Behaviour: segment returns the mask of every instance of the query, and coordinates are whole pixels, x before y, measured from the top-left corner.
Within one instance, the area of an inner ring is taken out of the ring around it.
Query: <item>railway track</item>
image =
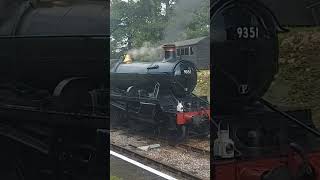
[[[176,145],[178,146],[185,149],[190,150],[194,152],[203,154],[204,155],[208,155],[208,156],[210,155],[210,151],[208,150],[199,148],[185,144],[180,144]]]
[[[183,143],[179,143],[181,144],[176,144],[175,146],[180,148],[185,149],[189,151],[191,151],[201,154],[206,155],[210,155],[210,151],[205,149],[203,149],[193,146]],[[150,139],[153,139],[161,142],[166,144],[169,142],[164,138],[154,137],[150,137]]]
[[[184,149],[188,151],[190,151],[204,155],[206,155],[210,156],[210,152],[209,150],[200,148],[183,143],[178,143],[180,144],[176,144],[175,147],[180,147],[178,148]],[[144,133],[140,133],[136,135],[138,135],[141,135],[149,139],[156,141],[158,141],[164,144],[168,144],[169,143],[167,139],[161,137],[155,136],[149,135],[151,134]],[[135,134],[130,133],[126,133],[126,134],[131,135],[135,135]],[[115,131],[117,130],[113,130],[111,131]]]
[[[190,180],[199,180],[203,179],[192,174],[181,170],[177,168],[160,162],[147,157],[142,155],[138,153],[128,149],[120,146],[113,143],[110,143],[110,147],[112,151],[113,150],[127,155],[131,157],[132,158],[138,159],[145,163],[155,166],[161,170],[164,170],[176,175],[179,177]]]

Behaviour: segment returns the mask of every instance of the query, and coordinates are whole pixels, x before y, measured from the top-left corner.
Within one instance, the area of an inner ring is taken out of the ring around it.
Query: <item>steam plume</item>
[[[183,37],[185,33],[185,29],[188,24],[192,21],[193,14],[196,10],[200,9],[203,3],[203,0],[180,0],[175,4],[174,11],[174,16],[169,20],[169,24],[165,30],[164,36],[165,38],[164,42],[170,42],[175,41],[179,39],[179,37]]]
[[[131,55],[136,61],[153,61],[158,60],[162,57],[160,57],[161,53],[161,47],[152,47],[150,42],[145,42],[142,47],[137,49],[133,49],[129,50],[127,54]]]

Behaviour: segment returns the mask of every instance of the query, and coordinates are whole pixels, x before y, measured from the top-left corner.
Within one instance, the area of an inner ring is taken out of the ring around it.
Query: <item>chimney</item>
[[[163,45],[164,53],[164,61],[169,61],[173,62],[176,61],[176,46],[173,44],[165,44],[167,45]]]

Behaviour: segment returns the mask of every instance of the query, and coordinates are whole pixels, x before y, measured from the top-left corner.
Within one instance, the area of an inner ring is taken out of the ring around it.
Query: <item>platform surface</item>
[[[158,175],[154,173],[140,167],[134,164],[128,162],[122,159],[111,154],[110,155],[110,175],[113,176],[114,176],[122,180],[162,180],[171,179],[169,178],[165,178]]]

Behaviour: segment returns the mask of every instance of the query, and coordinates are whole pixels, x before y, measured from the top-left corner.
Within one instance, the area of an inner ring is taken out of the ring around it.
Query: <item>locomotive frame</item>
[[[172,95],[158,96],[158,93],[160,84],[156,83],[154,90],[154,96],[148,97],[142,97],[133,92],[133,86],[130,86],[127,91],[119,93],[114,90],[111,90],[110,99],[110,103],[111,107],[110,111],[111,115],[111,124],[115,124],[119,123],[122,125],[129,125],[130,129],[137,127],[137,123],[141,123],[145,127],[149,125],[154,129],[153,133],[161,136],[165,135],[171,144],[174,144],[182,142],[193,136],[207,136],[209,133],[209,128],[210,110],[208,109],[209,103],[194,95],[183,98],[183,101],[188,102],[195,101],[202,102],[202,107],[201,105],[188,111],[178,112],[175,108],[165,107],[162,101],[165,101],[172,98]]]

